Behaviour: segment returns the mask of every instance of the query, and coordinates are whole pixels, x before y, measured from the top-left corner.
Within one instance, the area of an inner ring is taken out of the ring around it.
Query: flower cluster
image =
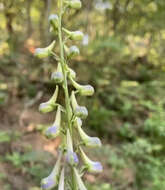
[[[80,0],[58,0],[59,10],[59,15],[54,14],[50,15],[49,20],[51,32],[58,36],[59,43],[60,49],[60,53],[58,56],[54,51],[56,44],[54,40],[47,48],[37,48],[35,51],[35,55],[39,58],[45,58],[51,56],[53,56],[57,62],[57,68],[51,75],[51,81],[56,85],[55,91],[51,98],[46,102],[40,104],[39,109],[40,113],[48,113],[56,110],[56,115],[53,124],[45,129],[44,133],[47,138],[55,138],[60,135],[61,140],[61,144],[59,152],[58,159],[52,171],[48,177],[44,178],[41,182],[41,186],[42,190],[48,190],[58,186],[58,190],[64,190],[64,188],[70,186],[70,189],[75,190],[79,189],[82,190],[87,190],[82,180],[82,175],[85,171],[94,172],[101,172],[103,168],[100,162],[90,160],[83,150],[83,146],[92,147],[100,147],[101,143],[100,139],[96,137],[91,137],[86,134],[82,128],[82,124],[84,119],[88,116],[88,111],[86,107],[78,104],[76,98],[78,95],[83,96],[92,96],[94,93],[94,88],[90,85],[81,85],[76,82],[76,75],[75,71],[68,66],[69,61],[75,56],[79,55],[80,52],[78,47],[74,45],[70,47],[66,46],[69,40],[74,41],[82,41],[84,36],[82,32],[78,31],[70,31],[62,26],[62,17],[67,9],[80,9],[82,5]],[[57,103],[60,85],[63,88],[65,96],[65,107]],[[73,92],[69,92],[68,87],[68,81],[69,79],[74,88]],[[83,163],[81,167],[79,161],[81,157],[82,163]],[[62,122],[62,113],[64,113],[64,119]],[[69,171],[69,175],[66,175]]]

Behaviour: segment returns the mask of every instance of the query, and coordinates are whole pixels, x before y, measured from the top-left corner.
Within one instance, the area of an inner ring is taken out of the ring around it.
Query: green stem
[[[65,102],[66,108],[67,120],[68,126],[70,130],[72,136],[71,123],[71,108],[69,94],[68,90],[67,77],[67,73],[65,60],[64,55],[64,45],[62,37],[62,23],[63,7],[63,0],[59,0],[60,2],[60,7],[59,22],[58,33],[60,48],[60,57],[62,70],[64,78],[63,86],[65,95]]]

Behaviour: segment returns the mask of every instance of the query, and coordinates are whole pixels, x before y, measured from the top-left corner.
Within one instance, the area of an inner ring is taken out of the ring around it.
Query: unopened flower
[[[69,49],[68,56],[67,54],[68,58],[71,58],[80,54],[79,48],[76,46],[71,46]]]
[[[69,74],[69,77],[74,78],[76,78],[76,74],[74,70],[68,67],[67,69]]]
[[[61,163],[62,154],[61,152],[56,163],[50,175],[47,177],[41,180],[41,186],[42,190],[49,190],[55,187],[58,183],[59,171],[60,171]]]
[[[74,168],[74,172],[75,180],[79,188],[79,190],[87,190],[87,189],[84,184],[79,173],[78,172],[76,168]]]
[[[57,70],[56,71],[52,73],[51,78],[52,81],[56,83],[56,84],[61,83],[63,82],[64,78],[61,66],[60,62],[58,62]]]
[[[64,190],[64,167],[61,172],[59,183],[58,188],[58,190]]]
[[[84,162],[84,163],[87,168],[89,172],[97,173],[102,172],[103,168],[100,162],[90,160],[86,155],[82,149],[80,148],[82,158]]]
[[[84,34],[80,31],[70,31],[66,29],[63,28],[63,30],[68,36],[71,40],[80,41],[82,41],[84,36]]]
[[[68,7],[75,9],[80,9],[82,5],[81,1],[79,0],[69,0],[67,1],[68,0],[64,1],[66,5],[67,3]]]
[[[74,79],[70,77],[70,79],[73,85],[78,91],[80,95],[85,96],[92,96],[94,93],[94,88],[90,85],[81,85],[77,83],[77,82],[73,80]]]
[[[70,165],[75,166],[79,163],[79,160],[77,155],[73,150],[73,146],[72,139],[68,128],[67,133],[67,142],[66,140],[67,144],[67,149],[66,156],[66,160]]]
[[[58,28],[59,24],[59,19],[58,15],[54,14],[51,14],[49,17],[49,21],[51,25],[55,32]]]
[[[72,91],[71,97],[71,101],[73,109],[75,116],[79,117],[83,119],[87,117],[88,115],[88,111],[86,107],[84,106],[79,106],[76,99],[74,91]]]
[[[35,51],[34,55],[39,58],[45,58],[51,55],[51,51],[52,51],[55,45],[55,41],[53,41],[48,47],[44,48],[37,48]]]
[[[56,106],[56,101],[58,94],[58,89],[59,89],[57,85],[56,88],[56,89],[53,95],[50,99],[49,101],[45,102],[40,104],[39,109],[40,112],[43,113],[48,113],[49,112],[54,111],[54,110]]]
[[[57,137],[60,133],[61,118],[61,110],[60,106],[58,106],[55,120],[52,126],[48,127],[45,132],[46,136],[52,138],[53,138]]]
[[[80,122],[77,120],[76,119],[77,128],[81,138],[84,144],[85,145],[91,147],[100,147],[102,145],[100,139],[97,137],[91,137],[86,134],[82,129],[80,125]]]

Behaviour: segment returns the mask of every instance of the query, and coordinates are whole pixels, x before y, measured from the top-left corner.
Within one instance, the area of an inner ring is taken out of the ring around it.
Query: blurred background
[[[101,161],[104,166],[104,172],[98,175],[86,174],[85,180],[89,190],[165,190],[165,73],[165,0],[82,0],[83,8],[78,11],[68,11],[64,19],[64,25],[70,30],[82,30],[85,34],[85,38],[80,45],[81,55],[75,58],[70,65],[77,73],[78,81],[82,84],[91,83],[97,91],[92,98],[80,98],[81,105],[87,105],[90,114],[84,125],[85,130],[92,136],[99,136],[104,144],[101,149],[93,150],[88,150],[90,157]],[[50,171],[56,159],[59,139],[47,140],[42,134],[42,128],[53,121],[54,117],[52,114],[41,115],[38,111],[38,105],[42,102],[48,100],[54,90],[54,86],[50,81],[51,72],[56,68],[56,64],[52,59],[46,60],[38,60],[33,55],[35,48],[47,46],[51,40],[55,38],[49,31],[48,17],[50,13],[57,13],[56,0],[0,0],[0,190],[38,190],[41,178],[45,177]]]

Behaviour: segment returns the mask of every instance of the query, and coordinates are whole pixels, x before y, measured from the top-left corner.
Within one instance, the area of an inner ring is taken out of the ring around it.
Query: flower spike
[[[39,109],[40,112],[43,113],[47,113],[53,111],[54,111],[54,110],[56,106],[56,102],[58,94],[59,88],[57,85],[55,91],[53,95],[50,99],[49,101],[45,102],[40,104]]]
[[[39,58],[45,58],[51,55],[51,51],[52,51],[55,45],[55,41],[53,41],[48,47],[44,48],[37,48],[35,51],[34,55]]]
[[[61,118],[61,106],[59,105],[57,109],[56,117],[54,122],[52,126],[51,126],[46,129],[45,133],[47,137],[53,138],[57,137],[60,133]]]

